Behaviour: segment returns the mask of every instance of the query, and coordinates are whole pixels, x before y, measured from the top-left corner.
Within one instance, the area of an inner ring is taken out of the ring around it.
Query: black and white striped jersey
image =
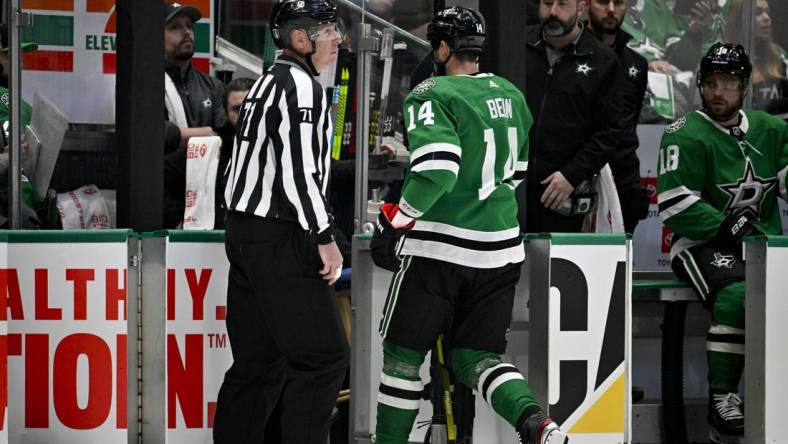
[[[262,217],[298,222],[304,229],[316,235],[320,244],[332,241],[331,233],[332,217],[329,211],[326,198],[329,174],[332,125],[325,91],[304,65],[294,58],[282,55],[266,74],[258,79],[243,102],[231,158],[225,196],[228,210],[248,213]]]

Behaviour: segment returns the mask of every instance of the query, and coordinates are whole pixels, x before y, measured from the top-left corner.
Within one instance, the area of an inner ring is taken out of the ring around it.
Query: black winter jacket
[[[593,176],[609,161],[619,142],[623,121],[619,101],[617,84],[620,78],[620,69],[618,58],[614,52],[597,40],[595,36],[584,30],[576,44],[570,44],[569,51],[553,68],[549,66],[541,24],[526,27],[527,38],[526,51],[526,100],[534,118],[534,124],[530,132],[528,187],[543,187],[538,183],[556,171],[560,171],[574,187]]]
[[[228,123],[223,101],[224,87],[220,81],[190,67],[185,76],[180,77],[180,69],[176,66],[167,65],[164,70],[171,76],[183,103],[187,120],[190,128],[201,127],[212,127],[214,131],[221,134],[227,131],[233,133],[234,129],[224,129]],[[164,175],[164,228],[173,228],[182,221],[184,212],[186,177],[186,147],[179,147],[181,136],[180,129],[173,123],[166,120],[166,109],[165,112],[165,146]],[[226,158],[217,173],[217,208],[223,193],[221,183],[223,168],[226,164]],[[222,146],[222,153],[231,153],[232,146]],[[217,220],[221,222],[224,214],[217,211]]]
[[[637,134],[637,128],[647,87],[648,75],[648,64],[645,58],[626,45],[633,37],[625,32],[620,30],[616,36],[615,44],[612,48],[618,56],[621,68],[622,78],[618,86],[623,117],[623,130],[620,137],[618,147],[610,163],[616,184],[620,187],[640,183],[640,164],[637,152],[639,141]]]

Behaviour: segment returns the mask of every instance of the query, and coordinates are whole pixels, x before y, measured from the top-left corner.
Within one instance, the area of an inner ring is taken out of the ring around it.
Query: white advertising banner
[[[7,310],[0,304],[0,444],[8,444],[8,383],[7,360]],[[8,280],[4,277],[8,275],[7,257],[7,234],[4,233],[0,235],[0,285]],[[0,303],[3,303],[2,295],[0,295]]]
[[[547,390],[549,405],[548,414],[570,433],[570,441],[577,444],[628,443],[631,437],[630,371],[628,362],[630,353],[631,308],[629,304],[631,273],[627,241],[620,235],[617,243],[614,237],[553,235],[550,250],[550,276],[547,342]]]
[[[227,281],[229,265],[224,249],[222,232],[170,232],[166,250],[166,331],[166,353],[167,357],[166,386],[166,442],[181,444],[212,443],[212,429],[217,397],[225,373],[233,362],[225,325]]]
[[[127,230],[98,233],[81,232],[65,233],[11,233],[7,245],[7,264],[0,269],[0,309],[7,320],[7,335],[6,339],[8,382],[7,436],[10,443],[97,444],[125,442],[127,433],[127,320]]]
[[[765,288],[766,292],[764,312],[765,316],[764,323],[765,338],[764,351],[765,372],[764,377],[764,425],[763,430],[765,443],[777,443],[788,442],[788,423],[786,423],[785,402],[788,397],[788,387],[785,383],[785,378],[788,373],[788,354],[785,341],[788,336],[788,300],[785,296],[788,285],[788,278],[785,273],[788,268],[788,237],[776,238],[769,237],[766,257],[766,279]]]

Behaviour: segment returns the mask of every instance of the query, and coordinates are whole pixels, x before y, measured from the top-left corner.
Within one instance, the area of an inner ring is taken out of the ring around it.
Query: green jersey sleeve
[[[692,240],[710,240],[716,235],[725,215],[701,197],[706,175],[706,158],[704,146],[696,140],[666,133],[661,140],[658,163],[658,182],[657,187],[660,219],[675,233]]]
[[[454,188],[459,170],[462,152],[456,125],[456,120],[446,105],[442,103],[432,94],[410,94],[403,105],[410,153],[410,169],[403,187],[400,208],[407,216],[417,218],[429,210],[440,197]]]

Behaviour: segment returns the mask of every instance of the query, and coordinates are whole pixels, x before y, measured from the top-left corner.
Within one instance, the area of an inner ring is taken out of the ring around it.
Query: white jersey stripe
[[[398,389],[421,393],[424,388],[423,382],[420,380],[416,381],[412,381],[394,377],[388,375],[384,373],[381,373],[381,384]]]
[[[664,210],[659,212],[660,218],[663,222],[667,219],[678,214],[679,214],[687,209],[695,203],[701,200],[699,197],[692,195],[694,196],[689,196]]]
[[[660,204],[664,203],[669,200],[677,197],[683,195],[692,195],[700,197],[700,192],[691,190],[685,186],[680,186],[673,189],[663,192],[658,195],[658,203]]]
[[[487,397],[486,401],[491,405],[491,400],[494,393],[497,388],[501,385],[507,382],[514,380],[524,380],[524,377],[518,372],[508,372],[501,375],[494,380],[489,386],[487,390]]]
[[[393,397],[385,394],[379,393],[378,396],[378,402],[385,405],[396,408],[406,410],[418,410],[420,406],[420,401],[416,400],[407,400],[400,398]]]
[[[411,172],[419,172],[439,170],[445,170],[451,172],[456,176],[459,171],[459,164],[455,162],[447,160],[428,160],[417,165],[411,168]]]
[[[717,325],[710,326],[709,333],[714,334],[726,334],[745,335],[745,330],[732,327],[724,325],[719,324]]]
[[[745,355],[745,348],[744,344],[738,344],[707,341],[706,346],[706,350],[710,351],[726,353],[738,354]]]
[[[489,232],[466,229],[446,224],[435,222],[423,221],[417,220],[413,230],[416,231],[426,231],[444,234],[469,240],[492,242],[512,239],[520,236],[520,229],[517,227],[501,231]]]
[[[400,254],[431,258],[469,267],[484,268],[497,268],[512,263],[519,263],[525,260],[524,245],[520,245],[496,251],[481,251],[468,249],[441,242],[406,238]]]

